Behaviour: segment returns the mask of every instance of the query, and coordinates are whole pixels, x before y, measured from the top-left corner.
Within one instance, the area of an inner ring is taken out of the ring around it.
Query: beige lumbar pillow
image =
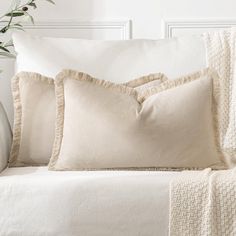
[[[36,73],[25,72],[21,72],[12,79],[12,89],[14,104],[14,115],[13,142],[9,162],[9,167],[18,166],[34,166],[47,165],[49,161],[54,140],[55,122],[56,115],[55,112],[56,107],[55,100],[54,80]]]
[[[120,169],[172,168],[190,168],[223,167],[222,155],[219,149],[217,132],[218,120],[217,102],[219,98],[218,78],[216,74],[207,69],[206,70],[172,81],[166,81],[156,87],[149,88],[141,92],[125,85],[119,85],[106,81],[95,79],[86,74],[69,70],[65,70],[58,75],[55,82],[56,99],[57,107],[55,141],[52,155],[49,166],[50,170]]]
[[[36,73],[25,72],[21,72],[12,79],[12,87],[15,111],[15,116],[13,134],[13,143],[9,162],[10,166],[34,166],[47,165],[51,156],[54,139],[56,112],[56,107],[54,85],[54,79],[46,77]],[[140,91],[144,91],[147,86],[156,86],[168,79],[162,74],[154,74],[152,75],[143,77],[127,82],[127,86],[131,87]]]

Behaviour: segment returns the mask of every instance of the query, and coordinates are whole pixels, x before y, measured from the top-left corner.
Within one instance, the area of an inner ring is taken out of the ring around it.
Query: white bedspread
[[[49,172],[46,167],[28,167],[24,168],[15,168],[7,169],[0,174],[0,236],[79,236],[94,236],[98,235],[105,236],[137,236],[163,236],[168,235],[169,213],[169,184],[172,179],[178,176],[181,172],[136,172],[132,171],[88,172]]]

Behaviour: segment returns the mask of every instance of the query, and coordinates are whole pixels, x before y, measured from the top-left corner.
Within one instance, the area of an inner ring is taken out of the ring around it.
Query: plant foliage
[[[11,51],[14,46],[11,39],[5,39],[9,37],[4,37],[8,31],[15,30],[24,30],[24,22],[30,21],[34,25],[34,21],[33,17],[30,12],[33,10],[37,9],[37,6],[38,2],[43,1],[41,0],[13,0],[9,10],[2,16],[0,18],[0,55],[1,57],[5,57],[14,58],[15,54]],[[50,3],[55,4],[53,0],[44,0]]]

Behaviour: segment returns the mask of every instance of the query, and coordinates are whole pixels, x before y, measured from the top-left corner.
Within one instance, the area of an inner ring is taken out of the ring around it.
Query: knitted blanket
[[[232,236],[236,235],[236,167],[235,169],[220,171],[212,171],[208,169],[198,172],[194,171],[184,172],[177,178],[171,182],[170,191],[170,236]],[[215,69],[218,73],[220,77],[221,97],[220,108],[221,114],[219,126],[220,144],[228,165],[236,166],[236,66],[236,29],[231,29],[212,33],[207,33],[203,35],[206,47],[208,66]]]
[[[171,193],[170,230],[170,236],[232,236],[236,235],[236,167],[235,169],[220,171],[212,171],[209,169],[202,171],[186,171],[179,177],[171,183]]]
[[[232,28],[232,29],[203,34],[203,39],[204,37],[206,47],[207,59],[208,66],[216,70],[220,76],[221,98],[220,106],[221,114],[219,125],[220,142],[222,150],[227,157],[226,160],[228,165],[235,166],[236,164],[236,66],[236,29]]]

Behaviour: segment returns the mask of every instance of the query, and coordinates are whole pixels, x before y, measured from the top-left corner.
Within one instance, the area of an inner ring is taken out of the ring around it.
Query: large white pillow
[[[58,75],[55,82],[56,103],[57,111],[55,140],[52,157],[49,166],[51,170],[111,169],[156,168],[197,168],[218,167],[222,165],[222,154],[219,147],[218,130],[219,113],[218,106],[220,97],[218,77],[216,73],[206,70],[172,81],[166,81],[156,87],[148,88],[144,93],[123,85],[119,85],[106,81],[95,79],[86,74],[67,70]]]
[[[49,77],[54,77],[63,69],[69,68],[81,71],[89,74],[97,78],[108,80],[115,82],[126,82],[131,78],[135,78],[152,73],[161,72],[165,74],[170,78],[175,78],[187,73],[191,73],[206,67],[205,49],[204,42],[200,36],[189,36],[170,39],[148,40],[98,41],[82,39],[60,38],[45,38],[33,36],[23,32],[18,32],[13,35],[13,39],[17,55],[17,72],[24,71],[36,72]]]

